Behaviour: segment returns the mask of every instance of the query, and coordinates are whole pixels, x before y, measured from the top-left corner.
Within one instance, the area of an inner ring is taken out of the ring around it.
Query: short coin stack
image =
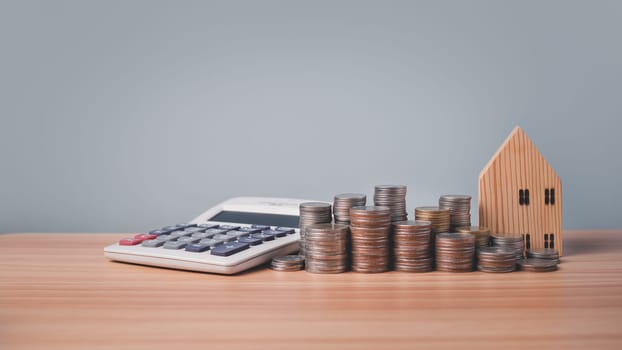
[[[401,221],[392,223],[393,233],[394,268],[398,271],[411,272],[427,272],[433,270],[434,262],[431,237],[431,223],[428,221]]]
[[[327,203],[319,202],[306,202],[300,204],[299,208],[300,220],[299,224],[300,228],[300,233],[301,237],[300,244],[300,254],[304,256],[304,240],[305,228],[310,225],[321,223],[331,223],[332,219],[331,204]]]
[[[478,270],[484,272],[498,273],[511,272],[516,269],[516,259],[514,251],[496,247],[485,247],[478,249],[477,253],[478,257]]]
[[[436,235],[435,249],[436,251],[436,267],[438,271],[453,272],[468,272],[473,270],[475,246],[475,236],[467,233],[440,233]]]
[[[402,221],[407,220],[406,199],[407,187],[404,185],[375,185],[374,200],[375,206],[381,206],[390,208],[391,214],[391,221]]]
[[[271,269],[278,271],[286,271],[286,272],[302,270],[304,265],[304,258],[299,255],[285,255],[287,256],[276,257],[272,259],[271,264]]]
[[[534,249],[530,249],[526,251],[527,258],[535,258],[539,259],[552,260],[559,264],[560,262],[559,256],[559,252],[555,249],[547,248],[536,248]]]
[[[306,227],[305,238],[305,257],[306,271],[312,273],[340,273],[347,271],[347,245],[348,227],[344,225],[332,224],[314,224]]]
[[[375,273],[388,271],[389,267],[389,257],[390,253],[389,242],[391,219],[391,211],[388,207],[368,206],[350,208],[351,227],[350,225],[351,236],[352,256],[352,271],[356,272],[371,273]]]
[[[473,226],[463,226],[456,228],[456,232],[465,233],[469,233],[473,234],[476,238],[476,247],[481,248],[488,247],[490,239],[490,231],[487,227]]]
[[[427,207],[419,207],[415,208],[415,216],[416,220],[421,221],[428,221],[432,223],[432,232],[436,234],[437,233],[449,232],[450,228],[450,211],[447,209],[443,209],[436,207],[429,206]]]
[[[498,247],[513,251],[515,253],[516,259],[523,259],[523,240],[521,234],[507,233],[497,233],[491,235],[491,241],[493,247]]]
[[[520,270],[524,271],[539,272],[548,272],[557,270],[557,264],[554,260],[546,259],[528,258],[526,259],[522,259],[517,261],[518,267],[519,265]]]
[[[439,208],[444,209],[448,209],[450,212],[450,218],[451,226],[450,230],[455,230],[455,228],[463,226],[471,226],[471,217],[470,213],[471,205],[471,196],[467,195],[444,195],[439,198]]]
[[[335,223],[339,224],[350,225],[350,208],[357,206],[366,206],[366,195],[358,193],[345,193],[343,194],[339,194],[334,197],[333,208],[333,212],[335,220]]]

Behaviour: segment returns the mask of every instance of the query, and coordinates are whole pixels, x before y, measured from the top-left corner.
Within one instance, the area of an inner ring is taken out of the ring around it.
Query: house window
[[[545,233],[544,236],[544,248],[549,248],[549,234]]]
[[[548,188],[546,188],[545,191],[545,205],[549,205],[550,201],[550,192]]]
[[[555,204],[555,190],[556,189],[552,188],[550,190],[550,204],[553,205]]]
[[[519,189],[519,205],[529,205],[530,201],[529,194],[529,190],[527,189]]]
[[[549,237],[549,239],[550,237],[549,248],[553,249],[554,247],[554,235],[552,232]]]
[[[553,188],[546,188],[545,191],[545,205],[554,205],[555,203],[555,189]]]

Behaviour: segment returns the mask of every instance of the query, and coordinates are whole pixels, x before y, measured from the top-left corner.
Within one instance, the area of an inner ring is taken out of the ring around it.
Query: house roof
[[[545,165],[549,168],[553,175],[559,178],[557,174],[547,161],[544,158],[531,139],[527,135],[521,127],[516,126],[491,158],[483,169],[480,173],[479,178],[481,179],[488,171],[491,167],[500,157],[505,150],[510,147],[514,144],[519,144],[523,143],[528,145],[533,150],[532,154],[537,157],[541,157]]]

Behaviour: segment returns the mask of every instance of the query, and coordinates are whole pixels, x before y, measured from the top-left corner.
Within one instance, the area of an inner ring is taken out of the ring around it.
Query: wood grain
[[[526,134],[520,127],[516,127],[504,142],[481,172],[479,178],[479,225],[487,227],[494,233],[510,233],[529,234],[532,248],[540,248],[545,247],[544,235],[555,234],[555,247],[563,256],[562,213],[562,185],[559,177]],[[519,189],[528,189],[530,193],[530,205],[519,205]],[[555,204],[545,205],[545,189],[555,188]]]
[[[285,273],[261,268],[236,276],[224,276],[169,270],[111,262],[102,257],[104,246],[125,236],[118,234],[0,234],[0,349],[160,349],[183,348],[219,349],[279,349],[304,348],[353,349],[444,349],[469,348],[488,349],[563,348],[619,349],[622,342],[622,231],[568,231],[566,235],[566,253],[559,271],[545,274],[521,272],[500,275],[475,272],[462,274],[441,273],[411,274],[407,273],[316,275],[303,272]]]

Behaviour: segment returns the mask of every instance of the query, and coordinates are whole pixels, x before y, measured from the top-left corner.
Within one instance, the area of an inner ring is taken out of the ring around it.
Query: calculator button
[[[119,245],[129,246],[134,245],[136,245],[142,243],[143,241],[142,239],[132,238],[124,238],[126,239],[122,239],[119,241]]]
[[[262,231],[263,230],[259,228],[249,227],[242,227],[237,230],[240,231],[244,232],[248,234],[258,233]]]
[[[183,224],[179,224],[173,225],[176,227],[180,229],[185,229],[185,228],[197,226],[196,224],[184,223]]]
[[[262,225],[251,225],[252,228],[258,228],[256,229],[266,230],[271,228],[270,226]]]
[[[239,252],[247,249],[251,246],[247,243],[235,242],[226,243],[215,247],[211,250],[211,255],[224,256],[228,256]]]
[[[191,243],[193,244],[188,244],[185,249],[186,251],[193,252],[204,252],[210,249],[210,245],[206,244],[196,243]]]
[[[296,233],[295,232],[295,229],[286,227],[276,227],[275,230],[280,231],[285,231],[287,235]]]
[[[179,227],[175,226],[167,226],[165,227],[164,227],[160,230],[166,231],[170,232],[168,233],[175,231],[175,230],[179,230]]]
[[[207,233],[212,235],[219,234],[223,234],[227,232],[229,230],[225,230],[218,228],[214,228],[216,229],[209,229],[205,231]]]
[[[172,237],[179,237],[183,236],[187,234],[190,234],[184,231],[173,231],[175,232],[171,232],[170,235]]]
[[[213,237],[213,239],[220,240],[224,242],[227,242],[235,240],[238,237],[234,236],[231,236],[227,234],[218,234]]]
[[[138,234],[133,238],[140,239],[143,241],[147,240],[151,240],[156,238],[159,236],[152,234]]]
[[[195,243],[199,241],[201,239],[199,238],[194,238],[190,236],[182,236],[177,239],[177,242],[185,242],[189,244],[191,243]]]
[[[253,246],[257,245],[262,244],[263,240],[264,239],[259,238],[255,238],[251,236],[245,236],[247,237],[242,237],[238,239],[238,242],[245,243],[247,243]]]
[[[275,239],[275,236],[270,234],[266,234],[265,231],[264,232],[253,234],[252,233],[251,237],[261,239],[264,241],[270,241]]]
[[[154,239],[152,240],[147,240],[142,242],[142,246],[147,247],[159,247],[163,245],[166,241],[162,240]]]
[[[173,241],[166,241],[168,242],[164,243],[163,248],[168,249],[180,249],[184,248],[187,244],[187,242]]]
[[[167,234],[171,232],[171,231],[159,229],[155,229],[157,230],[153,230],[149,231],[149,234],[160,235]]]
[[[282,237],[287,235],[287,233],[286,231],[270,230],[265,230],[261,232],[263,233],[270,234],[275,236],[278,237]]]
[[[210,238],[214,236],[214,234],[210,234],[205,232],[195,232],[197,233],[193,233],[192,236],[194,238],[204,239],[205,238]]]
[[[214,247],[223,243],[225,241],[214,239],[204,239],[199,242],[199,243],[209,245],[210,247]]]
[[[220,225],[219,228],[220,229],[228,231],[232,230],[236,230],[240,228],[240,226],[230,225]]]
[[[196,226],[200,228],[207,229],[218,228],[219,225],[215,224],[200,224]]]
[[[226,234],[227,238],[228,237],[227,241],[233,241],[237,240],[240,236],[246,235],[245,233],[243,234],[238,234],[234,233],[239,231],[231,231]]]
[[[173,237],[169,235],[159,235],[155,240],[161,241],[163,242],[174,239],[177,237]]]
[[[232,236],[236,238],[238,238],[243,236],[247,236],[251,233],[239,230],[234,230],[236,231],[231,231],[227,232],[228,237],[229,236]]]
[[[189,233],[192,233],[201,232],[205,230],[205,229],[197,227],[188,227],[190,228],[186,228],[182,231]]]

